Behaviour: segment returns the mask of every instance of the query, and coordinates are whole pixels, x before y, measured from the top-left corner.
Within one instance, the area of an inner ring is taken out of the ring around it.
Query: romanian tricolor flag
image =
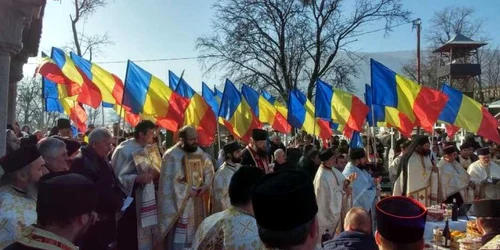
[[[286,105],[280,102],[275,98],[268,92],[264,90],[262,90],[262,96],[272,104],[282,116],[288,119],[288,109]],[[289,125],[287,121],[287,124],[290,128],[287,130],[290,131],[291,129],[291,128],[290,123]]]
[[[217,129],[217,124],[216,117],[210,105],[205,101],[203,97],[194,91],[184,80],[176,76],[173,72],[169,71],[169,84],[171,88],[175,89],[176,93],[189,100],[189,103],[186,109],[184,117],[184,125],[191,125],[195,127],[198,133],[198,143],[200,146],[207,147],[213,143]]]
[[[249,141],[252,133],[252,130],[260,127],[260,123],[245,99],[230,80],[226,79],[225,85],[218,116],[223,119],[224,124],[231,134],[233,134],[236,138],[240,138],[244,141]]]
[[[329,121],[344,125],[356,131],[361,131],[366,117],[370,109],[357,97],[351,94],[341,90],[332,88],[331,86],[321,80],[317,80],[315,102],[316,114],[315,112],[316,117],[319,117]]]
[[[500,143],[500,136],[497,129],[498,125],[497,121],[489,112],[489,111],[478,102],[446,84],[442,88],[442,92],[448,96],[448,100],[445,107],[439,116],[439,120],[452,125],[465,129],[470,132],[477,134],[496,143]]]
[[[64,75],[73,82],[77,84],[82,90],[78,97],[76,101],[90,106],[96,109],[101,104],[102,98],[99,88],[78,68],[70,57],[60,49],[53,47],[51,57],[55,63],[61,70]]]
[[[202,83],[202,96],[205,100],[210,106],[215,115],[219,113],[219,108],[220,100],[218,101],[214,92],[203,82]]]
[[[216,97],[216,98],[218,101],[220,103],[222,99],[223,93],[214,86],[214,93]]]
[[[64,85],[64,97],[76,96],[82,92],[81,87],[76,83],[72,81],[67,77],[63,73],[60,68],[56,65],[54,61],[44,53],[42,51],[42,59],[35,71],[44,77],[51,82],[59,84]]]
[[[305,131],[309,134],[317,136],[322,139],[328,139],[332,134],[332,129],[330,126],[330,122],[323,120],[319,118],[315,118],[315,111],[314,107],[310,101],[306,97],[302,92],[296,89],[292,89],[289,93],[288,104],[288,121],[290,125],[301,130]]]
[[[137,114],[142,114],[151,116],[157,119],[157,124],[171,131],[177,131],[180,126],[184,123],[184,115],[188,102],[186,99],[177,94],[172,90],[162,81],[132,62],[128,61],[124,92],[123,105],[130,108],[132,113]]]
[[[370,108],[370,112],[368,113],[367,120],[370,126],[377,126],[382,127],[384,126],[397,128],[405,137],[410,138],[413,130],[414,125],[407,116],[398,111],[396,108],[379,105],[372,103],[372,90],[371,85],[365,84],[365,102],[368,106]]]
[[[371,84],[372,88],[373,104],[381,105],[387,107],[391,107],[395,108],[408,117],[411,122],[421,126],[430,133],[447,101],[447,96],[439,91],[426,87],[420,85],[396,73],[375,60],[371,59]]]
[[[96,64],[89,61],[71,52],[70,55],[74,63],[80,71],[84,73],[87,78],[98,88],[101,94],[104,107],[112,107],[116,104],[121,104],[123,96],[123,84],[122,80],[115,75],[105,70]]]
[[[63,113],[67,114],[69,118],[76,126],[80,132],[86,132],[86,123],[88,118],[86,113],[83,107],[78,103],[74,101],[69,98],[61,98],[61,94],[66,94],[59,91],[63,88],[61,88],[61,84],[57,84],[44,77],[42,79],[43,90],[43,94],[45,101],[45,112],[56,112]]]
[[[289,133],[291,128],[288,123],[285,117],[266,99],[256,91],[243,83],[241,93],[245,99],[252,109],[254,113],[259,119],[260,122],[267,123],[275,130],[282,133]]]
[[[202,83],[202,96],[213,111],[216,116],[218,116],[219,112],[219,108],[222,96],[221,92],[217,90],[216,91],[221,93],[220,99],[216,94],[216,93],[211,90],[203,81]],[[223,125],[224,125],[223,119],[220,117],[218,117],[218,122]]]

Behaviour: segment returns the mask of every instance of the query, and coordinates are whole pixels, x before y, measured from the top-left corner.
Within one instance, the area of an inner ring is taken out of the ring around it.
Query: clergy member
[[[491,155],[488,147],[477,149],[477,153],[479,157],[479,160],[471,164],[467,170],[470,176],[472,181],[475,185],[475,195],[477,199],[496,199],[500,198],[500,182],[496,181],[500,178],[500,166],[491,160]]]
[[[93,226],[98,219],[98,215],[94,212],[97,205],[97,190],[93,182],[78,174],[66,172],[61,172],[57,173],[52,173],[42,178],[40,182],[38,196],[36,204],[36,211],[38,218],[36,224],[26,228],[15,243],[6,248],[8,250],[26,250],[30,249],[53,250],[76,250],[80,249],[74,243],[82,240],[89,228]]]
[[[318,211],[318,207],[316,203],[313,185],[309,176],[304,171],[291,170],[286,171],[280,171],[266,175],[260,180],[256,186],[252,199],[253,208],[259,232],[259,236],[261,240],[267,248],[278,249],[293,249],[314,250],[320,236],[318,229],[318,224],[319,218],[316,217]]]
[[[367,160],[364,148],[351,148],[349,155],[350,160],[343,172],[343,174],[347,179],[351,174],[355,174],[358,178],[352,183],[352,199],[353,207],[358,207],[363,209],[371,214],[374,220],[374,210],[376,202],[378,202],[378,197],[380,196],[380,192],[377,188],[376,182],[367,169]],[[374,224],[371,228],[375,229]]]
[[[393,195],[396,196],[402,196],[401,195],[413,198],[421,203],[426,207],[437,204],[438,188],[438,178],[437,174],[438,170],[431,161],[430,154],[430,143],[427,136],[417,135],[410,141],[412,141],[405,154],[402,156],[400,166],[400,175],[399,173],[394,188]]]
[[[267,150],[267,144],[266,142],[268,135],[267,131],[260,129],[253,129],[252,133],[252,137],[250,142],[242,152],[242,165],[248,165],[255,166],[263,170],[268,174],[271,170],[269,167],[270,162],[269,161]]]
[[[58,135],[62,137],[68,138],[72,138],[72,136],[71,123],[69,119],[63,118],[61,118],[57,120]]]
[[[484,245],[496,238],[498,243],[500,243],[500,199],[484,199],[480,200],[477,200],[473,203],[475,214],[477,218],[477,226],[479,230],[482,234],[482,245]],[[494,249],[492,248],[486,248],[489,249]]]
[[[142,226],[141,214],[141,210],[143,203],[143,192],[147,185],[152,185],[155,175],[148,172],[139,174],[133,158],[133,154],[138,151],[151,144],[156,134],[157,127],[152,121],[144,120],[137,124],[134,130],[134,138],[122,142],[115,150],[112,156],[111,163],[115,175],[118,179],[119,185],[124,194],[134,198],[132,202],[126,209],[124,213],[117,223],[117,249],[152,249],[155,244],[160,244],[159,229],[157,226]]]
[[[440,192],[439,203],[450,204],[455,200],[458,206],[473,200],[473,190],[472,186],[475,185],[470,181],[470,177],[466,170],[456,161],[457,154],[457,150],[455,146],[448,146],[443,149],[443,157],[437,165],[439,172],[439,184]]]
[[[457,161],[463,168],[467,170],[470,165],[477,159],[473,159],[473,157],[477,157],[477,156],[473,154],[474,148],[469,143],[465,142],[460,146],[460,151],[457,157]]]
[[[212,213],[220,212],[227,209],[231,206],[230,203],[228,192],[230,181],[233,175],[241,165],[241,152],[242,148],[238,142],[234,141],[227,144],[223,147],[225,159],[224,163],[220,167],[215,173],[214,177],[212,193]]]
[[[44,165],[44,161],[36,147],[22,147],[8,154],[0,159],[0,165],[5,173],[0,180],[0,250],[11,244],[21,235],[21,231],[37,221],[36,207],[37,185],[40,178],[48,172]]]
[[[427,214],[427,209],[420,203],[410,198],[398,196],[395,196],[386,198],[377,203],[376,209],[377,213],[377,230],[375,234],[375,239],[380,250],[420,250],[424,249],[424,240],[423,238]]]
[[[209,213],[208,208],[210,188],[212,184],[214,173],[213,174],[214,167],[209,155],[204,152],[197,144],[198,136],[195,128],[191,126],[185,126],[179,132],[179,137],[180,141],[166,152],[163,158],[158,195],[159,201],[159,217],[161,234],[165,245],[165,249],[183,249],[191,247],[196,231],[201,222],[207,217]]]
[[[201,249],[213,250],[224,249],[264,249],[259,237],[257,225],[254,216],[253,208],[251,200],[251,195],[258,180],[265,175],[264,170],[249,166],[244,166],[237,169],[230,179],[229,190],[230,207],[224,211],[216,213],[206,218],[200,225],[196,233],[192,249],[196,250]]]
[[[322,163],[314,179],[314,188],[316,196],[316,200],[318,205],[318,212],[319,234],[323,235],[327,229],[331,235],[335,235],[341,232],[343,227],[342,223],[347,212],[350,208],[350,205],[348,201],[352,190],[350,183],[356,175],[355,173],[351,174],[347,180],[342,173],[334,167],[334,162],[335,160],[333,150],[326,149],[321,151],[319,156],[322,162]]]
[[[399,148],[400,152],[398,152],[394,159],[390,163],[388,169],[389,174],[389,178],[393,187],[398,176],[402,156],[405,154],[407,149],[411,142],[410,140],[405,139],[401,139],[396,142],[396,148]]]

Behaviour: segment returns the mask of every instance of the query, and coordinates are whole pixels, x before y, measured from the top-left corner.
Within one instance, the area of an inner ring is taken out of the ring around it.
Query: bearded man
[[[367,164],[368,161],[366,155],[364,148],[351,148],[349,156],[350,160],[343,172],[343,175],[347,178],[354,173],[358,178],[352,184],[352,193],[353,207],[363,208],[366,211],[372,215],[372,228],[375,229],[374,220],[374,214],[376,202],[378,202],[378,198],[380,195],[380,191],[377,187],[377,183],[381,179],[375,180],[368,171]]]
[[[198,136],[195,128],[191,126],[185,126],[179,132],[179,142],[168,150],[163,157],[163,161],[160,176],[160,182],[158,191],[159,205],[159,220],[162,239],[164,239],[165,249],[181,249],[190,248],[199,224],[208,216],[209,192],[212,184],[214,173],[214,169],[213,164],[208,154],[198,147]]]
[[[481,199],[500,199],[500,181],[497,180],[500,179],[500,166],[491,160],[491,153],[488,147],[476,150],[479,157],[479,160],[471,164],[467,170],[470,176],[472,181],[475,185],[475,194],[476,198]]]
[[[257,167],[263,170],[268,174],[271,170],[269,167],[270,162],[269,161],[267,149],[267,144],[266,142],[268,135],[267,131],[260,129],[253,129],[251,141],[243,151],[242,154],[242,165],[248,165]]]
[[[460,147],[460,151],[456,159],[457,161],[463,168],[467,170],[470,165],[474,162],[478,160],[478,157],[473,153],[474,151],[474,147],[470,144],[466,142],[464,142]]]
[[[394,187],[393,196],[406,196],[416,200],[426,207],[437,204],[438,194],[438,169],[434,165],[431,160],[430,142],[427,136],[417,135],[410,141],[412,141],[406,152],[401,158],[399,174]]]
[[[5,173],[0,180],[0,249],[4,249],[7,246],[15,242],[17,238],[21,236],[22,230],[27,227],[36,222],[37,218],[36,210],[37,184],[40,178],[48,172],[44,165],[44,161],[36,147],[23,147],[14,151],[0,159],[0,163],[1,167]]]
[[[242,149],[238,142],[235,141],[225,145],[223,149],[225,154],[225,162],[221,166],[215,173],[213,185],[212,200],[212,213],[220,212],[229,208],[230,206],[230,202],[228,192],[230,181],[233,175],[241,165],[241,151]]]
[[[474,184],[470,180],[470,176],[462,166],[456,160],[457,154],[457,150],[455,146],[448,146],[443,149],[443,157],[437,165],[439,172],[439,182],[440,192],[439,203],[450,204],[455,200],[456,205],[460,206],[464,203],[470,202],[474,200],[473,193]]]

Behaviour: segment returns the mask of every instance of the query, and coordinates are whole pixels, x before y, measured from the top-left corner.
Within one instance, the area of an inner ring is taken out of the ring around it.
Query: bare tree
[[[470,38],[480,38],[483,34],[484,19],[478,18],[475,15],[475,9],[467,7],[447,7],[440,11],[436,12],[431,20],[431,24],[428,30],[424,36],[431,47],[436,48],[450,40],[455,34],[460,33]]]
[[[454,35],[459,33],[473,39],[482,41],[486,40],[483,30],[484,20],[476,17],[474,8],[458,7],[448,7],[435,13],[428,28],[424,32],[424,36],[427,42],[427,50],[423,54],[421,62],[421,84],[439,89],[440,83],[437,74],[437,70],[439,66],[439,58],[437,54],[432,54],[432,51],[450,40]],[[405,63],[402,69],[404,73],[412,79],[416,81],[417,69],[416,61],[413,59]],[[466,86],[471,85],[465,82],[460,82],[456,87]],[[481,83],[475,79],[479,89],[481,89]]]
[[[22,122],[22,124],[29,125],[33,129],[42,129],[55,124],[55,120],[60,117],[60,114],[55,112],[44,112],[44,101],[42,95],[42,88],[40,85],[41,79],[38,77],[34,77],[32,78],[24,78],[18,86],[18,90],[16,112],[18,121]]]
[[[395,22],[408,21],[410,12],[403,10],[399,0],[317,0],[313,1],[295,0],[222,0],[214,5],[216,16],[213,22],[214,34],[199,38],[197,42],[197,48],[202,55],[201,60],[207,74],[219,70],[227,71],[226,77],[230,77],[237,82],[242,82],[262,88],[268,87],[285,96],[289,89],[304,85],[310,99],[312,96],[316,80],[320,78],[332,80],[334,85],[349,90],[353,90],[352,76],[357,74],[356,61],[346,52],[348,45],[355,41],[354,37],[361,33],[366,24],[371,23],[384,22],[387,29]],[[350,12],[346,5],[352,5],[354,10]]]
[[[97,9],[101,8],[105,6],[107,2],[106,0],[73,0],[74,9],[74,13],[70,15],[74,47],[76,54],[82,57],[86,56],[89,52],[89,57],[91,61],[93,51],[98,50],[100,46],[105,45],[110,43],[109,39],[107,34],[96,36],[88,35],[83,32],[78,32],[78,25],[81,20],[84,20],[89,17],[97,11]]]

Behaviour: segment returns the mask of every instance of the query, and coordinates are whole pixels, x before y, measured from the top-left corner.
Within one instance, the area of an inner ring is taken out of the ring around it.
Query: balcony
[[[452,78],[464,78],[476,76],[481,74],[481,65],[479,64],[447,64],[438,68],[437,73],[438,77],[452,76]]]

